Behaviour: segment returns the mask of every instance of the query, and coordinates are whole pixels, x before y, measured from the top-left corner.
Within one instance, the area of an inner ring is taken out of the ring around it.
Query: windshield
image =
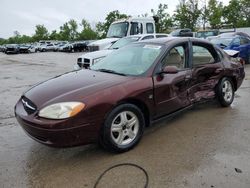
[[[136,76],[141,75],[147,71],[151,66],[159,55],[162,49],[162,46],[158,45],[144,44],[133,44],[135,45],[130,45],[120,49],[112,53],[106,57],[100,60],[98,63],[91,66],[91,69],[96,71],[109,70],[110,72],[128,75]]]
[[[233,39],[234,38],[213,38],[215,39],[211,39],[210,43],[211,42],[214,44],[226,47],[229,46]]]
[[[128,24],[129,26],[128,22],[123,22],[119,23],[111,24],[108,31],[107,36],[107,38],[117,37],[121,38],[126,36],[127,34],[128,28]]]
[[[135,42],[139,40],[141,38],[139,37],[127,37],[129,38],[124,38],[120,39],[111,46],[110,49],[118,49],[133,42]]]

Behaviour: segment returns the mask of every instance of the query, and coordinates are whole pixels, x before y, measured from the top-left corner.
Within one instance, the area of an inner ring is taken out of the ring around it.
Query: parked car
[[[1,45],[0,48],[0,52],[3,52],[4,54],[6,47],[5,45]]]
[[[193,37],[193,33],[191,29],[186,28],[184,29],[178,29],[171,32],[170,35],[176,37]]]
[[[40,51],[42,52],[55,51],[57,50],[55,45],[52,43],[44,45],[43,44],[40,48],[41,50]]]
[[[19,45],[17,44],[10,44],[6,45],[5,53],[8,54],[18,54],[20,51]]]
[[[35,140],[46,145],[61,147],[80,145],[98,141],[104,148],[118,152],[124,152],[134,147],[141,139],[144,129],[152,123],[164,118],[172,116],[198,103],[217,98],[222,107],[230,106],[234,99],[234,94],[241,85],[245,76],[244,68],[240,63],[232,62],[223,50],[204,40],[193,38],[176,38],[168,37],[166,38],[148,40],[137,42],[119,49],[88,69],[70,72],[41,83],[33,87],[24,93],[18,101],[15,107],[15,115],[18,121],[28,135]]]
[[[60,48],[60,51],[63,52],[72,52],[73,45],[72,44],[74,43],[68,43],[66,44]]]
[[[240,52],[239,55],[239,57],[243,58],[245,62],[249,64],[250,62],[250,38],[243,35],[227,34],[228,35],[222,34],[217,37],[212,39],[211,38],[211,42],[217,45],[223,49],[228,50],[235,50]]]
[[[158,38],[168,37],[170,35],[162,33],[157,33],[159,34],[142,34],[125,37],[120,39],[113,44],[108,48],[103,50],[98,51],[90,52],[86,54],[81,55],[77,60],[77,62],[74,66],[74,70],[78,70],[82,68],[88,68],[90,67],[109,54],[115,50],[116,50],[122,47],[137,41],[145,40],[149,39]]]
[[[22,53],[33,53],[38,51],[36,49],[35,46],[31,45],[20,45],[19,48],[19,52]]]
[[[219,33],[219,30],[207,30],[205,31],[200,31],[196,32],[195,37],[199,38],[203,38],[206,39],[206,38],[215,36],[219,35],[220,31]]]

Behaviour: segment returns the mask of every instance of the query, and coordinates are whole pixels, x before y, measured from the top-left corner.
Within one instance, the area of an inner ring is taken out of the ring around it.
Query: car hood
[[[109,49],[111,50],[107,49],[107,50],[103,50],[97,51],[92,52],[81,55],[80,58],[89,58],[94,59],[107,56],[109,54],[114,50]]]
[[[111,43],[116,41],[120,38],[107,38],[99,40],[98,40],[89,44],[88,46],[97,46]]]
[[[51,104],[60,102],[73,101],[82,101],[86,97],[97,92],[108,88],[121,83],[126,82],[133,78],[119,75],[88,70],[81,70],[67,73],[56,77],[36,85],[23,94],[24,96],[31,100],[38,108],[38,109]]]

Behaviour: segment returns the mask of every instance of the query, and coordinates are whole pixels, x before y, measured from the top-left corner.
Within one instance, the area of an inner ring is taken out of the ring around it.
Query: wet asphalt
[[[0,188],[19,187],[61,187],[92,188],[101,174],[107,169],[115,165],[123,163],[132,163],[144,168],[148,175],[148,187],[157,188],[165,187],[169,188],[182,187],[194,188],[199,187],[208,188],[212,187],[227,188],[250,188],[250,65],[246,66],[246,77],[241,87],[236,93],[235,99],[231,107],[222,108],[215,102],[198,105],[191,110],[185,112],[168,121],[162,121],[147,129],[139,145],[129,152],[121,154],[113,154],[105,151],[96,144],[64,149],[51,148],[37,143],[26,135],[15,119],[13,111],[15,103],[26,89],[39,82],[72,70],[79,53],[71,54],[50,52],[52,53],[43,53],[12,55],[6,55],[0,52]],[[144,187],[146,180],[146,175],[142,170],[134,166],[120,166],[110,170],[101,178],[97,187]]]

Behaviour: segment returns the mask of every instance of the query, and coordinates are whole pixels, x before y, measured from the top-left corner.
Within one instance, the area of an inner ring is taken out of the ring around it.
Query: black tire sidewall
[[[121,104],[113,109],[108,115],[105,121],[102,129],[100,138],[101,138],[100,143],[104,148],[114,152],[123,152],[127,151],[131,149],[138,144],[143,134],[145,125],[145,119],[142,112],[141,111],[138,107],[132,104]],[[118,114],[122,112],[123,111],[130,111],[134,113],[137,117],[139,121],[139,130],[137,135],[135,139],[130,143],[126,145],[122,146],[116,144],[113,140],[111,136],[111,126],[114,119]]]
[[[222,105],[220,106],[226,107],[230,106],[234,99],[234,90],[235,92],[234,86],[231,79],[226,77],[223,77],[220,81],[218,85],[217,92],[219,103]],[[224,99],[222,90],[223,84],[225,81],[229,81],[232,87],[233,92],[232,93],[232,97],[230,101],[229,102]]]

